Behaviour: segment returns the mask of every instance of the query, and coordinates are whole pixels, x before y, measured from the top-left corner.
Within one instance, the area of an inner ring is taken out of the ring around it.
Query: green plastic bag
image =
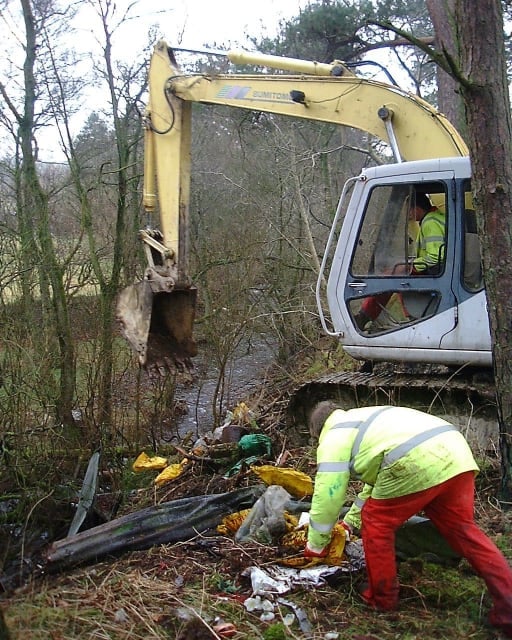
[[[255,433],[257,434],[250,434],[242,436],[238,443],[239,449],[244,456],[271,456],[271,441],[269,437],[263,434]]]

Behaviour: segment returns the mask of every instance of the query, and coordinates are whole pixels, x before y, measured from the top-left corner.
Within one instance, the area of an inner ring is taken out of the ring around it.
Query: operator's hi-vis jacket
[[[308,545],[315,550],[323,549],[330,542],[331,530],[338,520],[350,478],[363,481],[364,487],[343,520],[355,528],[361,527],[361,508],[366,498],[385,499],[399,497],[433,487],[461,473],[472,470],[477,472],[478,468],[468,444],[457,428],[442,419],[409,408],[381,406],[347,410],[336,410],[327,418],[320,435],[317,453],[317,471],[310,514]]]
[[[446,214],[442,209],[436,208],[426,213],[421,223],[417,239],[417,256],[413,262],[414,271],[420,274],[434,269],[436,273],[441,273],[444,261],[445,246],[446,240]]]

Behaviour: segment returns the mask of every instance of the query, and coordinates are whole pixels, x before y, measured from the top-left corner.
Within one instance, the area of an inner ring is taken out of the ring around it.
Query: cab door
[[[439,349],[444,335],[454,329],[456,322],[456,300],[452,287],[454,264],[454,219],[455,185],[453,172],[445,171],[418,175],[391,175],[377,179],[368,179],[356,184],[348,209],[333,258],[327,286],[327,294],[331,317],[346,350],[350,353],[350,346],[356,347],[353,356],[372,358],[382,347],[382,354],[377,359],[418,359],[408,351],[420,349]],[[444,239],[440,244],[437,269],[421,274],[413,274],[413,264],[417,256],[419,224],[410,217],[411,206],[420,192],[430,198],[432,207],[445,215]]]

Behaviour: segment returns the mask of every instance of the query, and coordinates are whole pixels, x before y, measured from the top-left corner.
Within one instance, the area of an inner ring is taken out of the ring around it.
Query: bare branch
[[[438,51],[427,42],[425,38],[418,38],[409,32],[396,27],[388,22],[368,21],[367,24],[391,31],[418,48],[428,55],[435,63],[467,89],[471,89],[472,85],[466,76],[462,73],[460,68],[452,57],[443,46],[442,52]]]

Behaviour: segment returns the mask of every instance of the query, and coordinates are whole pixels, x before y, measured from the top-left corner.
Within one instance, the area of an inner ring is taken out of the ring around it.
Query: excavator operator
[[[413,261],[410,273],[414,275],[437,275],[441,273],[444,267],[445,249],[446,215],[443,209],[433,206],[428,196],[424,193],[416,192],[410,202],[408,214],[410,219],[416,220],[419,224],[419,230],[416,242],[416,256]],[[355,322],[362,331],[369,322],[375,320],[389,301],[392,293],[387,292],[382,294],[366,298],[363,302],[359,311],[354,317]],[[395,270],[393,274],[399,274],[399,270]]]
[[[426,194],[417,193],[415,198],[410,207],[409,213],[420,225],[417,241],[417,253],[413,263],[411,274],[424,275],[437,275],[442,271],[444,264],[444,258],[446,223],[446,215],[444,210],[434,207]]]

